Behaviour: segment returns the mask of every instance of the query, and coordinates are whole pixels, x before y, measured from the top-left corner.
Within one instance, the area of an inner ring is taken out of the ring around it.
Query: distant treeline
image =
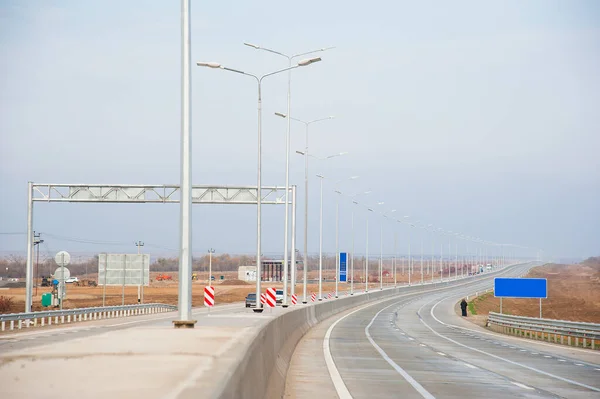
[[[220,254],[212,256],[212,269],[215,271],[236,271],[239,266],[255,265],[256,257],[247,255],[240,255]],[[0,260],[0,275],[4,278],[24,278],[26,269],[26,258],[21,256],[11,255]],[[87,274],[95,274],[98,270],[98,255],[86,260],[78,259],[71,263],[67,266],[72,276],[81,276]],[[178,257],[159,257],[150,264],[150,272],[173,272],[178,271],[179,265]],[[34,274],[41,277],[50,275],[56,270],[57,266],[53,259],[47,258],[40,261],[38,266],[34,257]],[[209,255],[205,255],[201,257],[194,257],[192,269],[195,271],[203,271],[208,270],[209,262]],[[329,255],[324,255],[323,260],[323,264],[324,268],[333,268],[335,264],[335,256]],[[308,256],[309,269],[314,269],[318,268],[319,256]],[[269,260],[267,257],[262,260]],[[302,261],[301,257],[298,261]]]

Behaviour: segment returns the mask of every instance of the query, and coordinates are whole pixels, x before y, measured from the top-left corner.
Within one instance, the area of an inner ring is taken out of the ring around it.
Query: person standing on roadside
[[[467,317],[467,308],[468,304],[465,298],[464,300],[464,297],[460,304],[460,305],[462,311],[462,315],[463,317]]]

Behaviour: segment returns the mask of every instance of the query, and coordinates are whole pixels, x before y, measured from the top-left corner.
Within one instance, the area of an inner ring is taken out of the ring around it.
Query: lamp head
[[[222,68],[222,66],[220,63],[214,62],[197,62],[197,66],[202,66],[212,68]]]
[[[314,63],[318,62],[322,60],[320,57],[316,57],[314,58],[306,59],[299,61],[297,65],[300,66],[307,66]]]

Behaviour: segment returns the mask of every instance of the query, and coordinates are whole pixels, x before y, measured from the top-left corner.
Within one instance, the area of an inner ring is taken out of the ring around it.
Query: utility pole
[[[36,296],[38,295],[39,275],[39,244],[43,243],[45,241],[40,238],[41,237],[41,233],[36,234],[34,230],[34,239],[33,243],[34,247],[37,247],[37,251],[36,270],[36,281],[35,288],[36,286],[35,295]]]

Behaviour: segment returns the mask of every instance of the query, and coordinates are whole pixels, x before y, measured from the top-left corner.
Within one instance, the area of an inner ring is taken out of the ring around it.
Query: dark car
[[[256,305],[256,293],[249,293],[245,299],[245,306],[246,308],[251,307],[255,307]],[[263,305],[264,304],[260,304],[261,309]]]

